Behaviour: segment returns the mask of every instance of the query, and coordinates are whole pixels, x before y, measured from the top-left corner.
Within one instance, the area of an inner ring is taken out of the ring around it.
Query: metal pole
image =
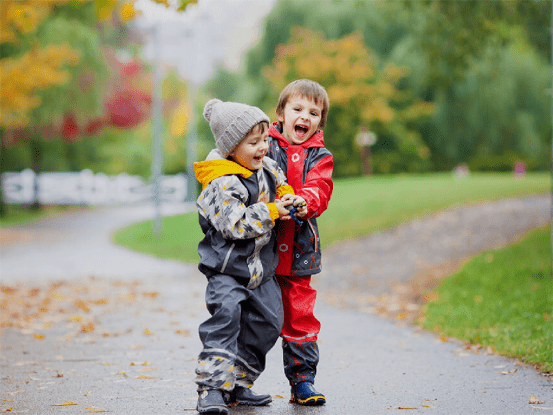
[[[198,88],[193,81],[190,85],[190,95],[189,93],[191,110],[190,119],[190,126],[188,131],[186,144],[187,154],[187,201],[194,203],[196,200],[196,179],[194,171],[194,163],[197,157],[197,113],[196,108],[198,93]]]
[[[152,96],[152,113],[153,117],[152,124],[152,159],[151,170],[153,185],[153,195],[155,214],[153,226],[153,233],[156,238],[160,237],[162,233],[161,198],[161,180],[163,159],[162,146],[162,100],[161,93],[162,73],[160,51],[160,44],[159,25],[154,25],[152,31],[153,31],[155,55],[154,60],[154,74]]]

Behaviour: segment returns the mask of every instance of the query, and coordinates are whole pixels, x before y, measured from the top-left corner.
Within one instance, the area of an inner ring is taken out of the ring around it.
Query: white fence
[[[133,204],[153,200],[152,184],[145,183],[140,177],[123,174],[116,176],[108,176],[101,173],[95,174],[89,170],[84,170],[76,173],[54,172],[35,174],[32,170],[28,169],[18,173],[2,173],[2,195],[5,203],[12,204],[32,204],[35,200],[35,176],[37,176],[38,194],[38,201],[45,205],[63,205],[84,204],[88,205],[107,204]],[[161,193],[161,201],[169,203],[181,203],[185,201],[187,193],[187,177],[183,175],[174,175],[172,176],[162,176],[160,181]]]

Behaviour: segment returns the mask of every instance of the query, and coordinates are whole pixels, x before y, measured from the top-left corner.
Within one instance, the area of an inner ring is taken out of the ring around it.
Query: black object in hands
[[[297,208],[301,208],[305,206],[306,206],[306,202],[302,202],[295,206],[292,204],[291,204],[285,207],[290,211],[290,215],[299,226],[300,226],[304,223],[296,217],[295,214],[297,212]]]

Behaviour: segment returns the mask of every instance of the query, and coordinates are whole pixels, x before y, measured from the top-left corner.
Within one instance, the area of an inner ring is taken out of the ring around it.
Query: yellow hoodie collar
[[[203,189],[212,181],[217,178],[228,175],[240,175],[245,178],[250,177],[253,173],[253,172],[237,163],[233,161],[225,159],[219,159],[215,160],[208,160],[194,163],[194,168],[196,177],[201,184]]]

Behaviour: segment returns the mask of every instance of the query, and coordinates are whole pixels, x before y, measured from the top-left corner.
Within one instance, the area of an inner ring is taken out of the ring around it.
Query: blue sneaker
[[[311,382],[301,382],[297,384],[292,386],[290,402],[295,403],[302,405],[309,406],[315,406],[322,405],[326,403],[326,398],[321,393],[317,392]]]

